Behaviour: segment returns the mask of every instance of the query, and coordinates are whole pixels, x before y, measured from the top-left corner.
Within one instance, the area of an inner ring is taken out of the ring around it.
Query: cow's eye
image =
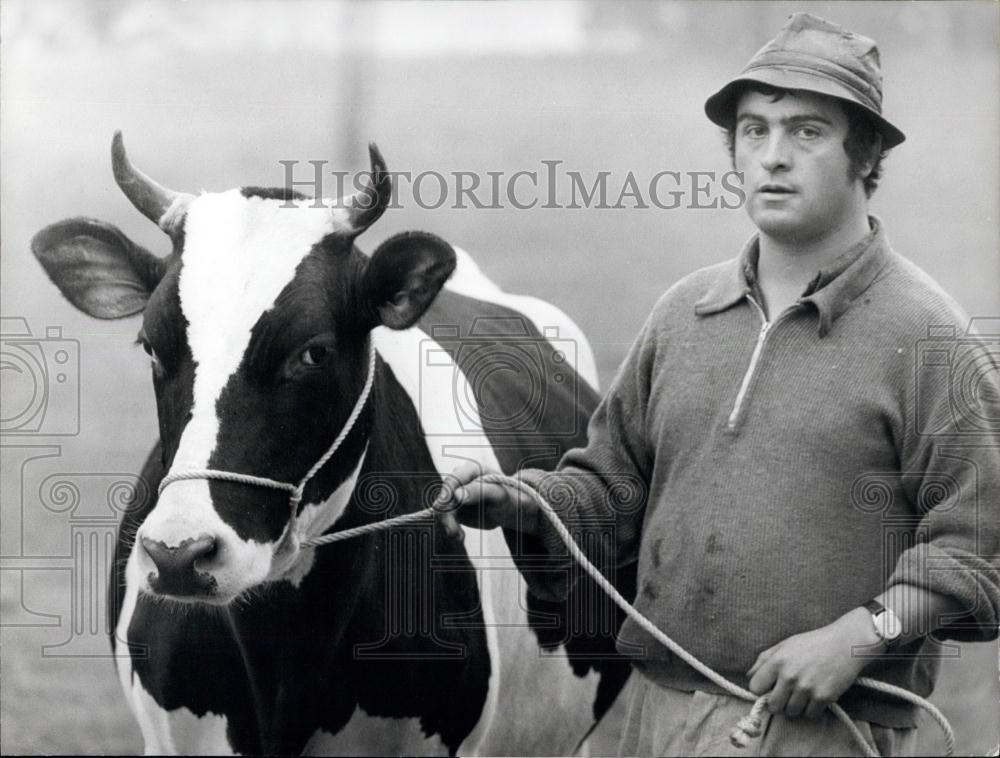
[[[328,348],[322,345],[311,345],[304,350],[301,355],[301,359],[302,363],[308,366],[319,366],[326,360],[329,354]]]
[[[155,364],[159,364],[159,359],[150,342],[144,332],[140,332],[136,341]]]

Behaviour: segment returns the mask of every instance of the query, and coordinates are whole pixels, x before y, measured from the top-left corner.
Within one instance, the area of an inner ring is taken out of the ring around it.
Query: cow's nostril
[[[217,538],[209,535],[202,535],[197,538],[184,541],[178,545],[171,547],[162,542],[144,536],[140,539],[142,546],[156,567],[156,575],[150,577],[151,586],[156,591],[164,594],[183,595],[198,595],[210,593],[216,585],[213,577],[198,570],[218,552]]]
[[[215,538],[205,535],[196,541],[193,560],[196,569],[200,568],[204,569],[205,565],[211,562],[218,552],[218,543]]]

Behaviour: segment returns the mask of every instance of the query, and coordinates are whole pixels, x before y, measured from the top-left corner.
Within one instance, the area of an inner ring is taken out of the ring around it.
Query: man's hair
[[[890,151],[881,149],[882,138],[877,125],[863,110],[846,101],[838,99],[844,109],[848,123],[848,131],[843,144],[845,151],[849,158],[852,175],[861,177],[866,196],[871,197],[877,187],[882,171],[882,161]],[[773,102],[779,101],[787,94],[797,92],[794,90],[779,88],[760,83],[749,83],[742,92],[754,91],[773,98]],[[734,123],[724,130],[726,145],[735,167],[735,118]],[[865,176],[861,176],[863,171],[870,162],[872,167]]]

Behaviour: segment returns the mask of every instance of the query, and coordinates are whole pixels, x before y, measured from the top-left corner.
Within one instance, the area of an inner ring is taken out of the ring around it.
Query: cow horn
[[[369,148],[371,168],[367,187],[345,198],[336,205],[347,211],[347,226],[351,236],[356,236],[373,224],[380,217],[391,200],[392,188],[391,178],[384,159],[375,143],[370,141]]]
[[[121,131],[115,131],[112,144],[112,163],[115,180],[130,202],[144,215],[162,228],[167,234],[172,234],[187,204],[194,197],[189,194],[174,191],[164,187],[134,167],[126,154]]]

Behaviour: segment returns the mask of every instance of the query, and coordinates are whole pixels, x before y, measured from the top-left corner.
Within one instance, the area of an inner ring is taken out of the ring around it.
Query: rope
[[[531,487],[519,480],[502,474],[487,474],[478,478],[483,482],[508,486],[530,497],[539,507],[568,548],[570,554],[596,583],[624,612],[671,652],[722,689],[736,697],[753,703],[750,712],[740,720],[730,736],[731,744],[744,749],[752,739],[762,734],[763,712],[767,703],[766,696],[758,696],[726,679],[696,658],[673,640],[633,607],[589,560],[551,506]],[[905,689],[866,677],[860,677],[855,681],[858,685],[898,697],[924,709],[941,727],[945,741],[945,755],[954,755],[955,740],[953,730],[945,717],[933,704]],[[310,539],[301,543],[301,547],[316,547],[379,531],[433,516],[437,508],[433,506],[408,514]],[[848,729],[865,755],[877,758],[879,754],[847,713],[837,703],[831,703],[828,708]]]
[[[857,683],[870,689],[892,695],[924,709],[941,728],[945,741],[945,755],[950,756],[954,754],[955,746],[955,737],[950,723],[944,715],[934,704],[906,689],[867,677],[861,677],[857,679]]]
[[[624,612],[664,646],[708,679],[732,695],[754,703],[749,714],[740,721],[730,738],[735,747],[744,747],[750,739],[761,734],[761,714],[766,704],[766,696],[759,697],[724,678],[685,650],[632,606],[588,559],[554,510],[534,489],[517,479],[499,474],[488,474],[479,478],[483,482],[509,486],[530,497],[539,507],[566,545],[571,555]],[[933,704],[905,689],[866,677],[859,677],[856,683],[867,688],[894,695],[926,710],[942,728],[946,745],[945,754],[951,756],[954,752],[954,733],[946,718]],[[879,756],[878,752],[866,739],[852,720],[837,703],[828,706],[832,713],[845,724],[867,756]]]
[[[421,520],[433,516],[434,508],[426,508],[421,510],[384,520],[363,525],[349,529],[334,532],[303,540],[299,545],[303,548],[313,548],[384,530],[390,527]]]
[[[290,493],[289,504],[292,511],[290,525],[286,533],[290,535],[296,518],[298,506],[301,501],[306,485],[337,451],[353,428],[365,406],[373,388],[375,371],[376,353],[373,343],[369,350],[368,369],[364,386],[348,418],[340,432],[326,452],[309,470],[297,484],[246,474],[213,469],[189,469],[170,473],[162,479],[158,489],[158,495],[162,495],[167,486],[177,481],[199,479],[212,479],[282,490]]]
[[[293,508],[297,505],[306,484],[329,460],[337,451],[352,429],[360,415],[372,390],[375,372],[376,353],[373,343],[369,351],[369,363],[365,383],[359,396],[348,418],[337,437],[326,452],[312,467],[300,481],[296,488],[297,496],[293,503]],[[293,510],[293,519],[295,514]]]
[[[262,477],[211,469],[191,469],[174,473],[170,473],[161,480],[158,490],[158,494],[162,494],[166,487],[176,481],[199,479],[214,479],[289,491],[293,494],[297,485],[282,482]]]

